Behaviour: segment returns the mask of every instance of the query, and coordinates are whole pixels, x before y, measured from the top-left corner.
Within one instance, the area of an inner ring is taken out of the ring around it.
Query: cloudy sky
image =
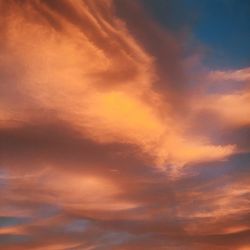
[[[0,249],[7,250],[217,250],[250,250],[250,31],[250,2],[245,0],[25,0],[0,0],[0,215]]]

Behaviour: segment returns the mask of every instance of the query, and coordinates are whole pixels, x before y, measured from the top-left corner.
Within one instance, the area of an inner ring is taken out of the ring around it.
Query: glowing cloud
[[[18,94],[31,101],[34,109],[28,116],[34,117],[37,109],[55,112],[58,117],[72,124],[72,127],[82,131],[82,135],[103,143],[118,142],[135,144],[144,152],[155,158],[155,163],[162,165],[169,164],[182,165],[189,162],[224,158],[233,152],[233,146],[218,146],[203,142],[199,138],[190,140],[186,135],[188,131],[182,125],[182,119],[173,119],[169,108],[162,95],[154,91],[152,87],[156,78],[155,67],[153,59],[136,41],[126,28],[125,23],[115,15],[111,17],[95,15],[86,2],[68,1],[65,6],[71,10],[75,16],[67,14],[62,10],[61,12],[55,11],[49,2],[40,3],[39,9],[44,11],[62,28],[58,30],[48,25],[48,23],[37,9],[37,2],[11,7],[7,12],[7,32],[6,37],[9,59],[22,68],[22,73],[17,73],[18,81],[15,86],[20,88]],[[112,3],[101,2],[90,5],[94,8],[102,7],[105,12],[112,14]],[[85,23],[89,23],[93,30],[89,31]],[[31,108],[25,107],[26,112]],[[20,107],[13,107],[15,111]]]
[[[190,250],[210,249],[227,250],[248,249],[250,228],[249,219],[249,154],[239,148],[248,148],[248,136],[250,120],[249,68],[221,71],[195,72],[182,51],[183,37],[176,36],[153,21],[143,8],[141,1],[83,0],[8,0],[0,0],[0,212],[0,248],[7,250],[74,250],[102,250],[106,249],[125,250],[185,249]],[[202,75],[204,82],[196,82]]]

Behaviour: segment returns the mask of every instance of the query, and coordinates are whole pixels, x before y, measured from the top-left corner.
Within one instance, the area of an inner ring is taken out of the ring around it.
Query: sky
[[[7,250],[217,250],[250,250],[250,49],[250,2],[246,0],[33,0],[0,0],[0,197],[0,249]]]

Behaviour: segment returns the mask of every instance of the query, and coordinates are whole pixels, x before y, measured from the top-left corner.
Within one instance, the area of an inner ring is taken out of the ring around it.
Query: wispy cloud
[[[114,2],[110,0],[90,1],[57,0],[53,1],[12,1],[0,1],[0,10],[3,14],[0,24],[0,90],[0,185],[0,248],[15,250],[30,249],[92,249],[96,250],[113,249],[179,249],[184,246],[189,249],[243,249],[250,244],[248,237],[250,225],[248,221],[249,172],[246,168],[247,156],[242,161],[242,168],[245,175],[239,177],[232,166],[239,157],[239,140],[232,140],[218,135],[222,128],[233,134],[249,125],[249,72],[249,68],[233,71],[213,71],[204,76],[205,82],[199,87],[203,91],[195,91],[187,82],[189,78],[181,48],[182,41],[153,21],[139,2],[127,1]],[[246,82],[243,88],[217,93],[206,91],[207,85],[220,81]],[[214,176],[213,171],[219,174]]]

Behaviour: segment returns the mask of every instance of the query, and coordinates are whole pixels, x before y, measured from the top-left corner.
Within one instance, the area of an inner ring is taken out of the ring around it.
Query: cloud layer
[[[249,131],[249,68],[232,71],[203,71],[196,76],[190,75],[182,49],[183,41],[155,23],[139,3],[106,0],[94,1],[57,0],[53,1],[12,1],[0,1],[1,20],[0,25],[1,40],[0,45],[0,192],[0,249],[47,249],[51,250],[68,249],[98,250],[113,249],[121,250],[146,249],[246,249],[250,247],[249,236],[250,231],[249,216],[249,143],[245,139]]]

